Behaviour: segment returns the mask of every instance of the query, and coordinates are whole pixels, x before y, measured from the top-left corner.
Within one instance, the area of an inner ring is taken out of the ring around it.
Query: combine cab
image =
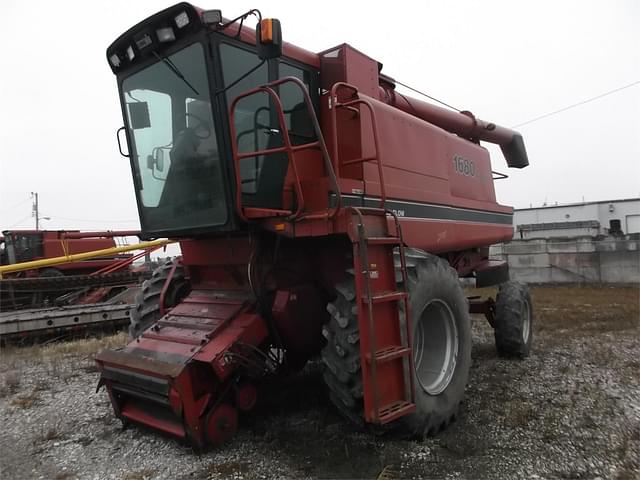
[[[326,366],[323,376],[335,407],[354,423],[397,427],[417,436],[439,432],[455,417],[467,383],[471,346],[469,313],[484,313],[494,327],[499,354],[526,357],[531,343],[532,307],[526,287],[508,281],[507,265],[489,260],[489,245],[512,239],[512,208],[497,204],[489,155],[480,140],[500,145],[510,168],[529,165],[523,141],[519,133],[476,118],[470,113],[445,110],[396,92],[394,79],[381,73],[382,64],[346,44],[316,54],[281,41],[280,23],[252,11],[228,21],[216,10],[203,11],[183,2],[158,13],[127,31],[107,49],[107,59],[117,79],[136,196],[144,238],[168,237],[180,240],[183,259],[163,266],[143,286],[133,317],[131,344],[120,350],[101,352],[96,360],[116,414],[124,422],[150,426],[202,447],[224,441],[235,432],[238,412],[251,409],[259,397],[260,386],[273,374],[299,370],[307,360],[320,355]],[[459,277],[474,278],[478,286],[501,285],[497,299],[466,298]],[[244,24],[252,14],[260,19],[255,32]]]

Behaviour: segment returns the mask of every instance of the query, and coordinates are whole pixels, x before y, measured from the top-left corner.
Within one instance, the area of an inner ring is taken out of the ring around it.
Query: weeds
[[[67,480],[73,478],[77,478],[75,473],[73,472],[59,472],[54,476],[54,480]]]
[[[39,394],[35,391],[29,394],[19,396],[15,398],[11,401],[11,405],[18,407],[22,409],[28,409],[32,407],[39,399]]]
[[[103,336],[71,341],[65,341],[43,345],[34,345],[21,347],[15,346],[4,347],[2,353],[3,363],[10,366],[20,363],[28,362],[37,364],[45,360],[58,360],[70,356],[84,357],[90,359],[101,350],[122,347],[129,341],[128,336],[124,331],[114,335]]]
[[[57,425],[55,426],[46,428],[41,431],[40,435],[36,436],[35,443],[40,443],[49,441],[56,440],[63,438],[63,433]]]
[[[139,471],[126,473],[121,480],[148,480],[152,478],[156,470],[148,469],[144,469]]]
[[[43,378],[39,378],[35,379],[34,387],[34,391],[42,392],[44,391],[48,391],[51,387],[51,385]]]
[[[513,428],[521,428],[526,427],[528,423],[536,419],[536,412],[533,406],[518,400],[508,401],[505,406],[504,422],[506,426]]]
[[[5,376],[3,383],[0,387],[0,398],[17,393],[19,389],[21,382],[21,378],[18,372],[14,371],[8,371]]]

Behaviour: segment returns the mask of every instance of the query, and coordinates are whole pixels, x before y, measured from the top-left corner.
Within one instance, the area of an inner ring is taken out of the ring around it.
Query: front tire
[[[160,298],[163,287],[175,263],[177,263],[175,271],[166,292],[164,300],[164,310],[168,309],[178,304],[190,291],[190,286],[185,277],[185,273],[180,258],[168,260],[154,271],[151,278],[143,282],[141,289],[135,297],[135,308],[131,310],[129,333],[131,337],[135,339],[144,331],[160,319]]]
[[[397,424],[414,436],[432,435],[445,428],[456,416],[466,387],[471,361],[471,332],[467,301],[456,272],[442,259],[415,249],[406,249],[406,253],[413,332],[414,375],[416,412],[400,420]],[[337,293],[336,299],[326,307],[332,318],[322,331],[328,343],[321,353],[326,367],[323,378],[329,389],[332,402],[343,415],[358,425],[364,424],[363,403],[363,394],[356,298],[354,282],[352,278],[336,287]],[[396,253],[396,266],[400,263]]]
[[[416,412],[402,419],[408,430],[418,437],[431,436],[445,429],[456,417],[467,385],[471,363],[471,326],[467,300],[456,272],[447,262],[436,256],[414,249],[406,249],[413,334],[414,375]]]

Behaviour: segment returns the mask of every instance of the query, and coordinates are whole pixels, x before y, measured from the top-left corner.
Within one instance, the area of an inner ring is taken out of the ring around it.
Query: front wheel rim
[[[456,366],[459,347],[459,336],[455,316],[447,303],[440,299],[436,299],[427,304],[419,318],[415,330],[413,342],[413,353],[415,376],[421,388],[430,395],[437,395],[443,392],[451,382]]]

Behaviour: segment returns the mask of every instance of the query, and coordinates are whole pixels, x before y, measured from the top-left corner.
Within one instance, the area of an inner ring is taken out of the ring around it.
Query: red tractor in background
[[[134,184],[144,238],[168,237],[181,240],[182,261],[166,263],[145,283],[138,298],[131,329],[134,339],[124,349],[101,351],[96,360],[116,415],[125,423],[142,424],[176,436],[200,448],[226,441],[236,429],[238,412],[252,409],[270,376],[299,369],[318,354],[325,364],[324,379],[335,407],[353,422],[401,428],[420,437],[442,430],[455,417],[467,383],[471,348],[470,313],[484,313],[494,328],[498,353],[525,358],[531,345],[532,306],[527,287],[509,281],[507,265],[489,260],[489,245],[512,239],[512,208],[496,203],[489,155],[479,141],[499,144],[510,168],[529,165],[523,141],[519,133],[476,118],[471,113],[445,110],[396,92],[394,79],[382,73],[382,64],[346,44],[316,54],[282,41],[279,23],[254,10],[228,21],[216,10],[202,10],[183,2],[152,16],[125,32],[107,50],[107,59],[117,79]],[[478,286],[501,285],[497,299],[466,298],[459,278],[473,278]],[[260,19],[255,31],[243,24],[251,14]]]

